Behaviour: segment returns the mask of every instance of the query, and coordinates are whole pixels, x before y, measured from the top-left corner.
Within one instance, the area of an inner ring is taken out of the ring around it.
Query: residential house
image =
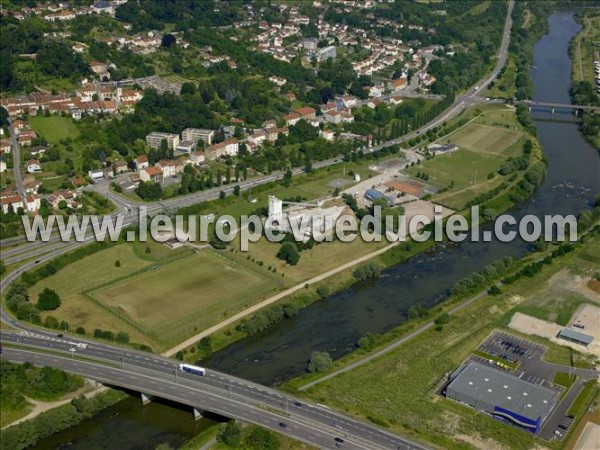
[[[41,182],[37,180],[30,175],[27,175],[23,181],[23,186],[25,193],[25,194],[29,195],[33,194],[37,194],[39,189],[41,186]]]
[[[292,126],[296,124],[301,118],[301,117],[298,113],[294,112],[291,113],[283,116],[282,118],[285,122],[287,126]]]
[[[24,207],[22,199],[18,194],[14,194],[9,196],[4,196],[0,199],[1,201],[2,210],[5,215],[11,209],[16,213],[18,209]]]
[[[113,164],[113,169],[114,175],[116,175],[127,172],[129,169],[127,163],[123,160],[118,160],[120,161],[115,161]]]
[[[42,171],[41,165],[39,161],[36,159],[32,159],[27,162],[27,166],[26,169],[28,173],[38,173]]]
[[[190,159],[194,165],[199,165],[203,164],[206,160],[205,154],[204,151],[195,151],[190,154]]]
[[[407,78],[403,77],[393,80],[388,83],[388,88],[393,92],[398,92],[404,90],[407,86]]]
[[[134,160],[136,168],[139,172],[141,170],[149,167],[149,163],[147,155],[138,155]]]
[[[259,129],[254,132],[248,139],[251,142],[258,146],[262,145],[267,139],[267,133],[265,130]]]
[[[162,183],[163,179],[163,171],[161,167],[155,166],[151,166],[153,167],[148,167],[143,169],[139,171],[140,180],[145,182],[152,181],[158,183]]]
[[[388,101],[391,105],[397,105],[402,103],[403,101],[402,97],[398,95],[394,95],[389,98]]]
[[[7,171],[7,164],[4,158],[5,157],[0,157],[0,173],[3,173]]]
[[[280,133],[286,136],[290,135],[289,134],[289,130],[286,126],[281,128],[268,128],[264,129],[265,133],[266,133],[266,137],[269,142],[275,142],[278,138]]]
[[[217,144],[211,146],[206,148],[206,158],[209,160],[214,160],[222,156],[227,155],[233,156],[237,154],[239,149],[239,144],[237,140],[233,139],[229,139]]]
[[[31,135],[34,133],[28,132],[24,132],[20,134],[19,135],[17,139],[19,145],[22,146],[30,146],[32,143],[33,136]]]
[[[40,199],[38,195],[34,194],[30,195],[28,195],[25,200],[25,204],[26,208],[25,208],[28,212],[33,213],[37,212],[40,209],[41,205]]]
[[[103,170],[99,169],[94,169],[96,170],[90,170],[88,173],[89,176],[94,182],[99,180],[104,179],[105,175]]]
[[[328,141],[333,141],[335,137],[335,135],[334,131],[330,130],[325,130],[321,132],[323,138]]]
[[[161,168],[163,174],[163,178],[174,177],[176,174],[176,166],[175,161],[169,160],[161,160],[154,166]]]
[[[12,150],[10,141],[7,139],[2,139],[4,140],[0,140],[0,154],[6,154],[11,153]]]

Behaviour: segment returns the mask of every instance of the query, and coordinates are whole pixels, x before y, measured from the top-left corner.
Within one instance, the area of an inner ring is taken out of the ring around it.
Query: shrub
[[[37,304],[36,305],[39,310],[44,311],[55,310],[60,306],[61,302],[60,298],[56,292],[46,287],[39,295]]]
[[[327,352],[321,352],[317,351],[312,353],[312,354],[307,367],[308,371],[312,373],[320,373],[328,371],[332,366],[333,362],[330,356]]]

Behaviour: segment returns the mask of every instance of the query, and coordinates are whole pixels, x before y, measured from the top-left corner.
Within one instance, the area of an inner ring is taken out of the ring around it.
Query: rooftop
[[[471,360],[451,382],[448,388],[457,394],[467,396],[510,411],[532,420],[536,420],[541,416],[545,416],[548,409],[553,406],[558,395],[558,391],[531,383],[521,379],[511,374]]]
[[[559,333],[559,337],[579,342],[585,345],[589,345],[593,342],[594,338],[593,336],[580,332],[570,328],[563,328]]]

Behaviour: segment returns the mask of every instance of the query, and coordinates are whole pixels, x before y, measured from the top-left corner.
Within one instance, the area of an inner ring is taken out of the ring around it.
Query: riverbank
[[[581,9],[575,15],[575,19],[582,27],[580,31],[572,40],[569,47],[569,53],[572,59],[571,76],[572,81],[570,93],[572,103],[580,104],[600,106],[600,96],[597,92],[597,87],[594,69],[594,61],[600,61],[600,47],[596,44],[600,38],[600,9]],[[600,152],[600,114],[582,111],[579,119],[581,132],[591,144]]]
[[[178,354],[188,361],[194,362],[200,359],[210,359],[211,354],[248,337],[241,329],[240,325],[251,314],[262,308],[285,300],[286,304],[291,304],[298,310],[305,308],[337,292],[349,289],[358,284],[352,272],[359,264],[374,260],[384,270],[404,262],[438,245],[431,241],[420,243],[409,241],[392,243],[382,248],[359,257],[315,277],[304,280],[293,287],[239,313],[215,326],[200,333],[168,351],[168,355]],[[491,214],[488,219],[511,209],[523,199],[515,196],[519,189],[519,185],[542,160],[542,150],[535,137],[517,124],[514,118],[514,109],[492,105],[483,111],[478,107],[473,107],[448,123],[446,129],[451,131],[440,137],[435,136],[430,142],[442,142],[489,114],[493,114],[501,111],[513,116],[512,126],[517,126],[526,134],[524,139],[532,141],[532,149],[528,159],[528,166],[526,170],[515,173],[502,184],[489,191],[480,193],[477,198],[481,200],[480,209]],[[457,213],[469,218],[470,209],[463,209]],[[210,338],[210,343],[199,341],[206,338]],[[536,180],[537,185],[543,181],[543,177]],[[461,124],[457,129],[454,124]],[[276,326],[278,321],[270,325]],[[328,292],[324,297],[323,292]]]
[[[341,373],[333,379],[327,380],[300,393],[313,401],[322,402],[339,410],[422,441],[448,449],[459,449],[468,444],[481,448],[530,448],[536,444],[559,449],[562,443],[541,441],[534,436],[483,415],[438,395],[438,390],[448,374],[475,351],[483,340],[494,330],[503,330],[514,333],[506,327],[513,314],[544,304],[557,285],[546,283],[566,268],[573,274],[588,274],[597,264],[590,259],[600,247],[600,236],[598,227],[584,242],[577,244],[575,250],[556,257],[551,264],[543,264],[540,271],[532,277],[526,276],[511,284],[502,284],[500,294],[483,293],[459,311],[452,312],[446,324],[439,328],[428,326],[417,338],[404,341],[399,345],[356,367],[350,372]],[[542,343],[548,348],[544,357],[546,361],[570,367],[594,363],[594,359],[543,339],[519,335],[529,340]],[[300,381],[306,381],[310,376],[288,383],[284,387],[298,394],[295,389]],[[569,302],[564,299],[549,312],[559,309]]]

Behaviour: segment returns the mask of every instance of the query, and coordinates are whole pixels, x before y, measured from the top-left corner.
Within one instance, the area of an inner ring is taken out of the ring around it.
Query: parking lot
[[[487,354],[495,359],[486,359],[480,356],[472,356],[472,358],[497,368],[511,371],[518,377],[531,383],[551,388],[563,389],[554,385],[553,381],[557,372],[568,372],[569,368],[546,363],[542,358],[546,350],[545,346],[511,334],[503,331],[495,331],[488,336],[479,347],[478,350]],[[578,377],[576,382],[561,399],[554,410],[546,420],[539,435],[543,439],[549,440],[554,439],[563,439],[573,424],[574,418],[566,413],[583,387],[587,377]],[[498,361],[507,362],[503,364]]]
[[[501,360],[505,361],[511,365],[516,365],[515,374],[521,378],[531,383],[548,387],[553,387],[552,381],[556,372],[555,368],[547,365],[541,358],[546,350],[544,346],[516,336],[503,332],[494,332],[479,346],[479,350]],[[490,363],[490,364],[498,366],[498,364]]]

